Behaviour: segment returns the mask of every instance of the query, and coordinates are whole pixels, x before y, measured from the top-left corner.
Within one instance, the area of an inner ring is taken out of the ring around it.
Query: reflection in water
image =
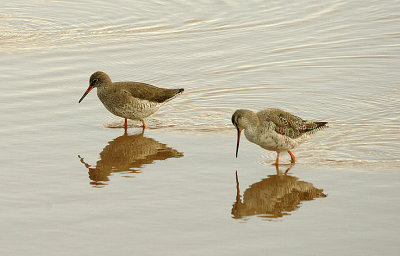
[[[237,173],[236,171],[237,192],[236,201],[233,205],[232,212],[233,218],[240,219],[247,216],[258,215],[261,217],[270,218],[277,218],[282,217],[299,208],[302,201],[308,201],[317,198],[326,197],[322,189],[317,189],[310,182],[299,181],[297,177],[291,176],[286,174],[290,168],[282,175],[277,168],[277,175],[270,175],[265,179],[251,185],[244,193],[242,203],[239,188],[239,182]]]
[[[171,148],[151,138],[146,137],[142,134],[129,135],[125,132],[123,135],[111,141],[104,148],[100,154],[100,160],[97,162],[95,167],[91,167],[91,165],[87,164],[82,157],[78,155],[81,161],[89,170],[89,178],[93,181],[89,184],[99,187],[106,185],[111,173],[122,172],[137,173],[144,164],[150,164],[157,160],[165,160],[169,158],[179,158],[183,156],[183,153]]]

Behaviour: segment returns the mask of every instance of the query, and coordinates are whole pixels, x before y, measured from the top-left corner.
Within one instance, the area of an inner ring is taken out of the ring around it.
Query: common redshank
[[[265,149],[277,152],[277,157],[274,165],[279,165],[279,156],[281,152],[286,151],[290,154],[292,163],[295,163],[295,158],[291,151],[293,149],[310,137],[314,133],[319,130],[326,127],[327,122],[316,122],[304,120],[292,114],[279,109],[272,108],[255,112],[249,110],[243,109],[236,110],[232,117],[232,122],[237,130],[237,137],[236,158],[238,153],[241,131],[245,129],[245,135],[247,139]]]
[[[149,84],[138,82],[112,82],[110,78],[105,72],[97,71],[91,75],[88,88],[79,101],[79,104],[93,88],[97,88],[97,93],[98,97],[105,107],[108,110],[115,115],[126,119],[124,126],[127,130],[127,119],[138,120],[142,121],[143,129],[146,127],[144,119],[155,113],[161,106],[183,92],[185,89],[171,89],[159,88]]]

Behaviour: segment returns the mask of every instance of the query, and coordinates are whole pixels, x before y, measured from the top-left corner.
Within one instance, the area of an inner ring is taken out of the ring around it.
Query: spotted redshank
[[[241,131],[245,129],[245,135],[247,139],[265,149],[277,152],[277,157],[274,165],[279,165],[279,156],[281,152],[286,151],[290,154],[292,163],[295,163],[295,158],[291,151],[293,149],[310,137],[314,133],[319,130],[326,127],[327,122],[316,122],[304,120],[292,114],[279,109],[270,108],[255,113],[249,110],[243,109],[236,110],[232,117],[232,122],[237,130],[237,137],[236,158],[238,153]]]
[[[138,120],[142,121],[143,129],[146,127],[145,123],[143,119],[153,114],[164,104],[183,92],[185,89],[171,89],[159,88],[149,84],[138,82],[112,82],[110,78],[105,72],[97,71],[91,75],[88,88],[79,101],[79,104],[93,88],[97,88],[97,95],[107,110],[116,115],[125,119],[124,127],[127,128],[127,119]]]

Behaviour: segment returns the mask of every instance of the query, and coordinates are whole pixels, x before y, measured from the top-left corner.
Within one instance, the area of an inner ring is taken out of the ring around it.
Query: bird
[[[127,119],[142,121],[144,131],[146,125],[143,119],[155,113],[161,106],[178,95],[183,93],[184,89],[172,89],[160,88],[146,83],[126,81],[127,82],[113,82],[107,74],[101,71],[97,71],[90,76],[89,82],[89,86],[79,101],[79,104],[93,88],[97,88],[97,93],[98,97],[107,110],[113,114],[120,117],[125,118],[124,128],[127,129]]]
[[[273,151],[277,151],[277,157],[274,164],[278,167],[280,153],[284,151],[288,152],[291,158],[291,163],[297,162],[291,150],[295,148],[310,137],[311,135],[320,130],[327,127],[327,122],[317,122],[305,120],[295,115],[276,108],[267,108],[256,113],[250,110],[244,109],[237,109],[232,116],[232,122],[237,131],[236,159],[238,155],[240,136],[243,129],[245,136],[250,142],[254,143],[267,150]]]

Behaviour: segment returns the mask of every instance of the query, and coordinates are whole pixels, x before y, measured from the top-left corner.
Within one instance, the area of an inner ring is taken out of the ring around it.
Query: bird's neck
[[[99,91],[104,91],[112,87],[112,85],[111,87],[112,83],[105,83],[103,84],[97,88],[99,93]]]
[[[245,122],[245,129],[251,131],[255,131],[257,128],[259,124],[259,119],[257,115],[253,112],[249,112],[246,117]]]

